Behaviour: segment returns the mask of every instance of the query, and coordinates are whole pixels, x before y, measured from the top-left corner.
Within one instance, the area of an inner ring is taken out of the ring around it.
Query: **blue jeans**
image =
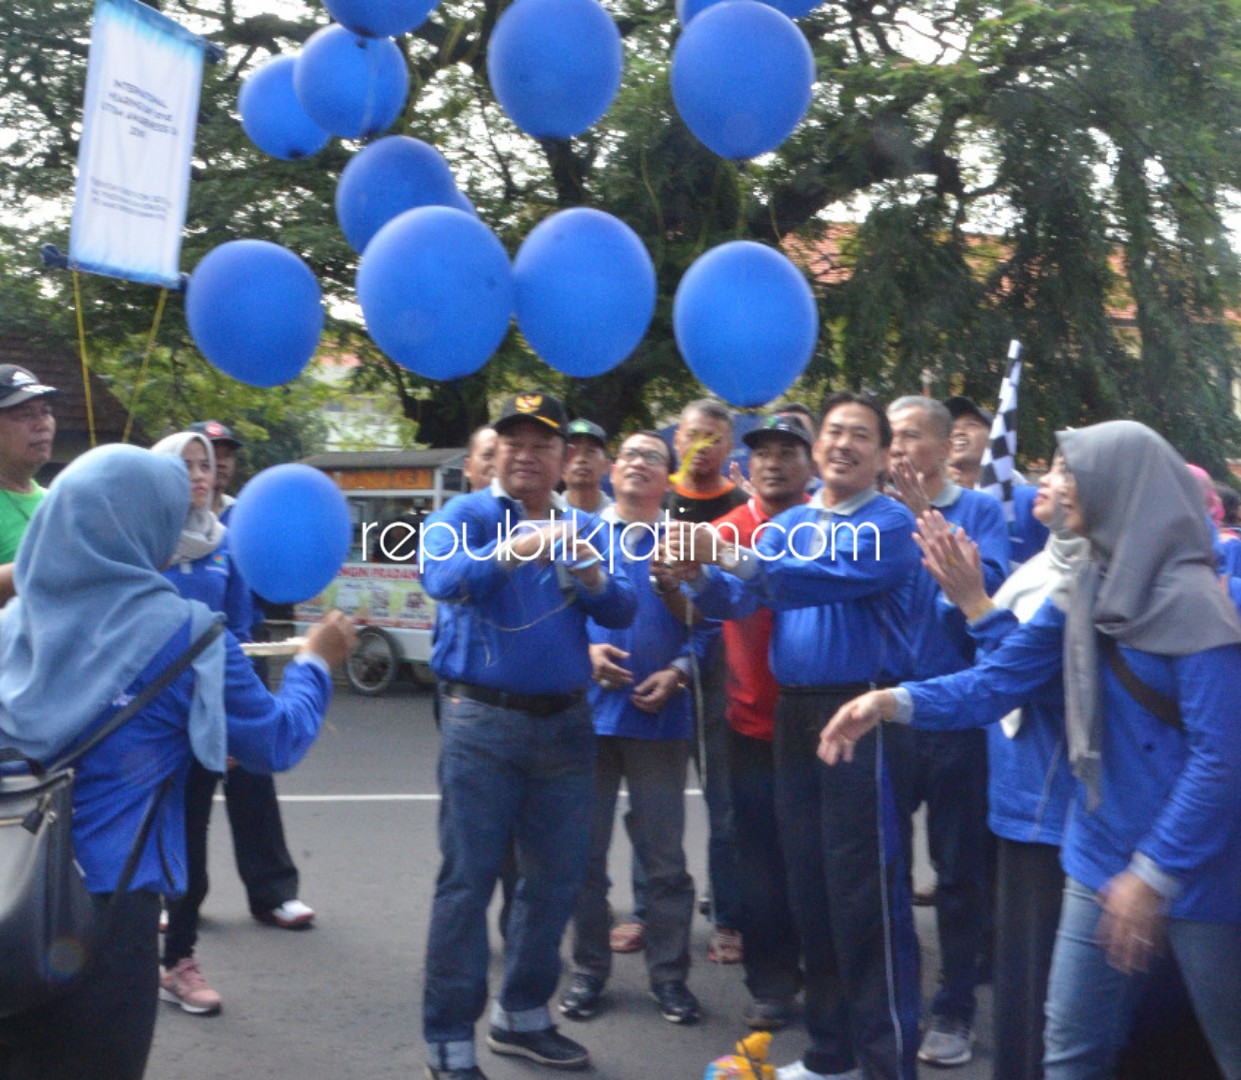
[[[1129,1036],[1131,1021],[1146,982],[1142,975],[1127,975],[1109,966],[1104,948],[1097,941],[1097,929],[1102,910],[1092,890],[1071,879],[1067,883],[1051,971],[1047,1009],[1045,1080],[1091,1080],[1112,1077],[1118,1053]],[[1209,1044],[1227,1080],[1241,1080],[1241,930],[1240,924],[1199,922],[1172,919],[1167,922],[1168,940]]]
[[[442,702],[442,744],[438,771],[441,794],[439,836],[442,860],[431,914],[424,993],[424,1033],[434,1067],[461,1070],[474,1064],[474,1027],[486,1004],[489,955],[486,911],[509,845],[516,840],[520,876],[509,919],[502,984],[490,1020],[498,1028],[517,1031],[543,1030],[552,1024],[547,1004],[561,975],[560,941],[579,894],[587,861],[593,805],[595,736],[585,700],[559,714],[541,717],[444,695]]]

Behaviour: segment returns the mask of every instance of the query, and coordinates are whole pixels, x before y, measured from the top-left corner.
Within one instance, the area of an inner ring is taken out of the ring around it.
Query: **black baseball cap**
[[[206,437],[213,444],[227,444],[239,449],[243,444],[226,425],[214,420],[195,422],[189,425],[188,430]]]
[[[60,393],[58,389],[41,383],[29,370],[14,364],[0,365],[0,409],[13,407],[35,398]]]
[[[606,452],[607,446],[607,435],[603,428],[597,424],[587,419],[576,419],[567,426],[566,437],[570,439],[581,436],[595,439]]]
[[[502,406],[499,415],[491,426],[500,434],[522,420],[532,420],[547,426],[563,438],[567,438],[568,419],[563,405],[559,399],[538,390],[515,395],[507,399]]]
[[[981,421],[990,428],[994,420],[994,414],[978,405],[970,398],[958,395],[946,399],[943,403],[948,410],[954,421],[964,416],[973,416]]]
[[[752,449],[756,447],[766,439],[783,436],[787,436],[802,443],[808,448],[813,449],[813,440],[805,425],[796,414],[777,414],[763,418],[759,425],[743,436],[743,442]]]

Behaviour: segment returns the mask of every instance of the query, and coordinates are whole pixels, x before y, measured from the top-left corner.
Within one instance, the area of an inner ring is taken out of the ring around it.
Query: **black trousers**
[[[251,913],[267,912],[298,896],[299,875],[286,844],[273,778],[236,767],[228,772],[224,789],[238,872],[244,884]],[[187,875],[187,892],[169,905],[169,927],[165,942],[164,963],[168,967],[195,951],[200,907],[208,892],[207,839],[213,797],[220,777],[202,766],[194,759],[187,777],[185,803]]]
[[[801,985],[800,944],[789,901],[785,865],[777,827],[775,749],[772,741],[746,736],[730,728],[728,750],[734,817],[734,826],[740,874],[740,929],[744,939],[744,966],[746,987],[755,999],[786,1000],[796,995]]]
[[[0,1021],[0,1080],[140,1080],[144,1072],[154,1032],[158,989],[158,922],[160,903],[157,893],[138,891],[126,894],[109,913],[112,893],[93,896],[98,918],[112,920],[95,957],[73,990],[42,1008]]]
[[[1040,1080],[1043,1076],[1045,1005],[1051,961],[1060,914],[1064,883],[1058,847],[1039,843],[1025,843],[999,838],[998,845],[994,987],[995,1056],[993,1070],[994,1080]]]
[[[787,867],[790,903],[800,933],[805,980],[803,1013],[811,1046],[802,1057],[807,1070],[831,1074],[860,1067],[871,1080],[915,1080],[919,1003],[918,956],[895,790],[908,779],[911,732],[899,725],[885,724],[856,743],[853,763],[826,767],[816,756],[820,731],[836,710],[859,691],[791,694],[782,689],[776,711],[776,801],[780,841]]]

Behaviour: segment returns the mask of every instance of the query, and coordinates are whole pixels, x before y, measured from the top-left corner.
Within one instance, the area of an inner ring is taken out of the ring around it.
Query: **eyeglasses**
[[[634,447],[630,447],[621,450],[617,459],[622,462],[635,462],[640,460],[648,465],[658,467],[662,466],[666,467],[669,463],[667,456],[657,451],[651,450],[644,450]]]

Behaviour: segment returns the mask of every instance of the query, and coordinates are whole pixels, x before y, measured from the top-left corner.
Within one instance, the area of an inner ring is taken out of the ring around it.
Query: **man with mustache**
[[[0,604],[13,596],[13,564],[19,544],[33,513],[45,495],[45,490],[34,481],[35,474],[51,457],[56,430],[56,424],[50,399],[59,392],[56,388],[42,384],[30,371],[16,364],[0,365]]]

